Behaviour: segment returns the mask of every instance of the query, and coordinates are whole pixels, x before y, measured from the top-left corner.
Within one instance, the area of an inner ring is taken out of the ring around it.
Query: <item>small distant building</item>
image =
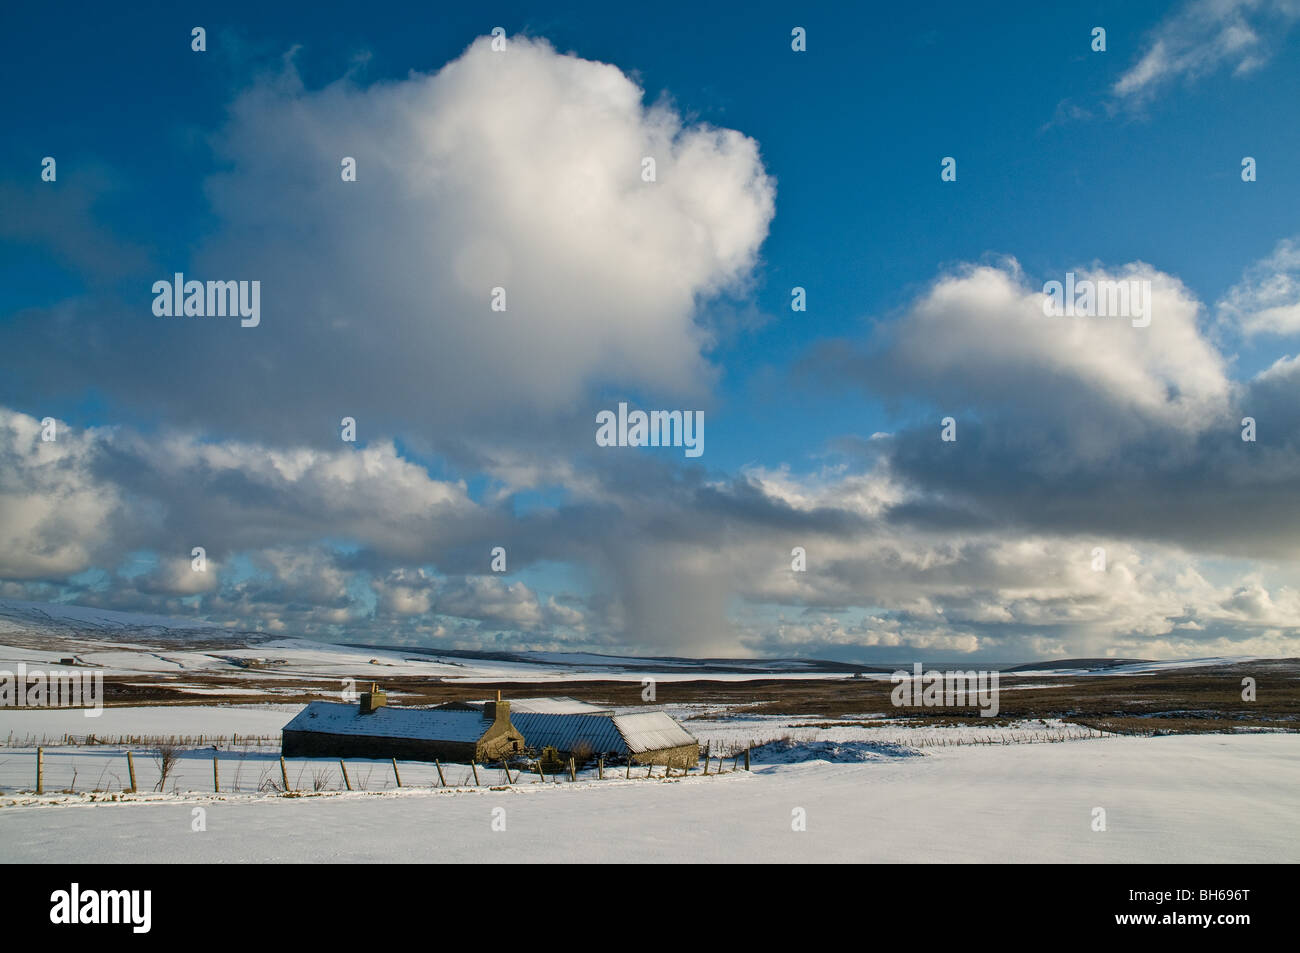
[[[594,714],[613,715],[612,709],[580,701],[567,696],[518,698],[511,701],[511,710],[514,715],[525,714]],[[478,701],[456,701],[444,703],[435,707],[440,710],[482,711],[489,702],[480,700]]]
[[[359,705],[318,701],[312,702],[283,728],[282,753],[285,757],[395,758],[416,761],[493,762],[524,751],[524,736],[512,722],[510,703],[499,698],[477,710],[388,708],[385,694],[372,684],[370,691],[361,694]]]

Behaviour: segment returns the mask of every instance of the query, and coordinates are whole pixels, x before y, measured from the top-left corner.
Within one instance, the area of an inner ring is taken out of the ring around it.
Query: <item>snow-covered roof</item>
[[[669,715],[661,711],[644,712],[615,715],[612,720],[631,751],[637,753],[692,744],[697,740]]]
[[[381,707],[368,714],[362,714],[358,705],[318,701],[313,701],[284,727],[284,731],[310,731],[331,734],[462,742],[476,742],[491,724],[480,712],[407,708]]]

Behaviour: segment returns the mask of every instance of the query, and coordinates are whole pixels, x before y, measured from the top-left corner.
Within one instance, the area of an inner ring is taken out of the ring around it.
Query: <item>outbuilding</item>
[[[513,723],[523,735],[530,750],[540,753],[549,747],[564,758],[573,757],[580,762],[597,758],[620,762],[631,760],[636,763],[688,767],[699,760],[699,741],[663,710],[632,711],[624,713],[562,696],[557,697],[516,699],[513,704]],[[480,711],[491,702],[457,701],[440,706],[443,710]]]
[[[601,757],[610,760],[684,768],[693,766],[699,761],[699,744],[697,739],[665,712],[657,710],[628,713],[570,714],[527,713],[516,716],[516,723],[533,750],[552,747],[563,755],[574,757],[580,761]]]

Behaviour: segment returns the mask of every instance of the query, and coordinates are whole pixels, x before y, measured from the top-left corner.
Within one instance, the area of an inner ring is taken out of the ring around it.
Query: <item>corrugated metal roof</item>
[[[647,712],[615,715],[612,720],[632,753],[637,754],[660,749],[694,744],[697,740],[664,711]]]
[[[476,742],[491,724],[479,712],[382,707],[369,714],[361,715],[359,705],[314,701],[288,723],[283,730],[304,731],[356,736],[389,737],[436,741]]]
[[[527,745],[538,750],[547,745],[562,751],[572,751],[583,743],[595,754],[611,753],[622,754],[630,752],[635,754],[696,743],[696,739],[663,711],[618,715],[609,714],[581,715],[532,713],[512,713],[512,721],[523,735]]]
[[[573,751],[584,745],[594,754],[623,753],[627,750],[622,737],[610,715],[526,713],[512,713],[512,722],[523,735],[526,745],[539,751],[544,747],[551,746],[561,751]]]

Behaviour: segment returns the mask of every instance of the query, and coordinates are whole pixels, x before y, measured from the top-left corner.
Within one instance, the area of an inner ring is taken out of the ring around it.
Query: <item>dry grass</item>
[[[180,750],[177,745],[170,743],[158,744],[155,753],[154,760],[159,772],[159,778],[155,790],[164,793],[167,780],[174,770],[180,755]]]

